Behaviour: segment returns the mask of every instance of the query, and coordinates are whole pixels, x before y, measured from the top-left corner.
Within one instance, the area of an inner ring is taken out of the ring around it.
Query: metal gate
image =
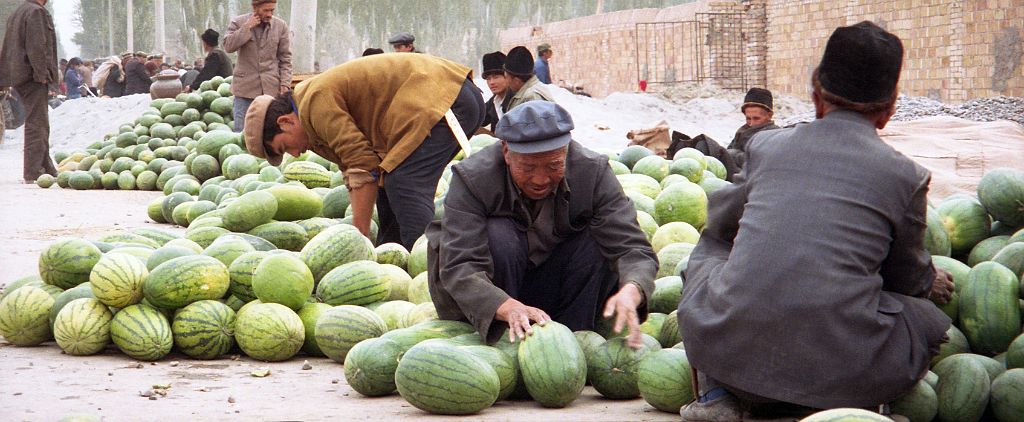
[[[722,88],[746,90],[747,86],[745,63],[746,56],[743,38],[743,13],[698,13],[693,21],[637,23],[635,32],[637,80],[640,84],[657,89],[677,84],[711,82]]]

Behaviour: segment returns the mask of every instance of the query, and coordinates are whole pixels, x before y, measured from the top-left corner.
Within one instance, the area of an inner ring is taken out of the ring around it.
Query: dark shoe
[[[742,422],[742,411],[740,407],[739,402],[733,394],[726,393],[711,400],[703,402],[697,401],[692,402],[682,407],[680,413],[683,422]]]

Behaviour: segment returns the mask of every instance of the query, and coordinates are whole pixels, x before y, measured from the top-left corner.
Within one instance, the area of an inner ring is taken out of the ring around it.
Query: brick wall
[[[615,91],[636,91],[639,77],[673,79],[657,73],[666,71],[659,63],[637,60],[654,49],[665,49],[664,60],[691,61],[693,41],[678,37],[642,37],[641,45],[637,45],[637,23],[694,21],[699,14],[719,12],[743,12],[743,57],[725,56],[705,57],[705,73],[721,63],[739,60],[744,64],[745,86],[765,86],[777,92],[806,98],[809,90],[809,78],[821,55],[828,36],[835,27],[867,20],[874,21],[902,38],[906,49],[901,88],[904,93],[954,102],[997,95],[1024,96],[1024,0],[750,0],[713,1],[706,0],[663,9],[641,9],[602,14],[532,27],[514,28],[500,32],[501,49],[505,51],[518,44],[533,48],[544,42],[551,43],[556,53],[551,65],[553,79],[584,85],[591,94],[601,97]],[[683,73],[694,72],[693,66],[679,65]]]

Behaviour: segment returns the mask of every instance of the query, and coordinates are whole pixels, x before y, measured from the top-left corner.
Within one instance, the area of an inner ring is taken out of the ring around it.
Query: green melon
[[[893,420],[887,417],[871,411],[857,408],[837,408],[815,413],[805,418],[800,420],[800,422],[893,422]]]
[[[332,270],[325,275],[317,286],[316,295],[320,301],[333,305],[364,305],[383,300],[390,294],[390,286],[382,275],[381,265],[373,261],[363,260],[344,264]]]
[[[331,172],[321,165],[313,162],[303,161],[296,161],[288,165],[283,172],[285,179],[291,181],[297,181],[303,184],[308,188],[325,187],[330,187]]]
[[[313,290],[314,286],[313,276],[303,261],[296,257],[286,254],[276,254],[267,257],[256,267],[252,279],[252,289],[257,298],[265,303],[278,303],[297,311],[303,307]]]
[[[252,289],[252,279],[256,269],[260,262],[268,256],[268,252],[262,251],[253,251],[244,254],[236,258],[229,267],[229,275],[230,281],[229,292],[243,301],[248,302],[257,299]]]
[[[655,280],[655,289],[648,303],[648,308],[650,312],[655,312],[667,314],[677,309],[680,301],[683,284],[682,278],[678,276],[669,276]]]
[[[372,397],[388,395],[396,391],[395,376],[401,356],[406,352],[399,344],[389,340],[380,338],[372,338],[358,342],[347,354],[344,363],[344,373],[347,383],[357,392],[365,396]]]
[[[634,190],[644,195],[653,199],[657,197],[662,190],[660,183],[656,180],[648,176],[640,174],[627,174],[625,175],[618,175],[616,178],[624,190]]]
[[[933,388],[925,381],[921,379],[912,390],[900,398],[896,400],[892,406],[892,412],[907,417],[910,422],[929,422],[933,420],[937,414],[938,410],[938,398]]]
[[[696,244],[700,238],[700,234],[694,226],[686,222],[670,222],[657,228],[652,237],[651,242],[653,250],[657,253],[670,244],[679,243]]]
[[[1011,342],[1021,333],[1021,313],[1018,297],[1020,289],[1018,276],[1002,265],[994,262],[983,262],[970,270],[969,279],[965,287],[960,291],[959,324],[968,340],[972,350],[978,353],[990,355],[1006,351]]]
[[[405,315],[400,323],[400,327],[409,327],[427,321],[439,319],[435,306],[430,302],[424,302],[416,305],[410,312]]]
[[[29,286],[24,286],[12,292],[0,301],[0,334],[7,342],[19,346],[33,346],[43,343],[51,338],[51,325],[49,321],[49,314],[56,300],[48,293],[40,288]]]
[[[409,282],[407,292],[408,301],[417,304],[428,303],[432,301],[429,292],[429,282],[427,273],[423,272],[416,276]]]
[[[307,265],[313,274],[315,280],[319,282],[328,272],[346,263],[361,260],[372,260],[374,252],[372,246],[362,234],[354,226],[339,224],[326,229],[308,241],[300,252],[300,257]]]
[[[976,199],[960,196],[953,196],[940,203],[936,210],[939,214],[950,241],[952,254],[956,256],[968,254],[975,245],[989,236],[991,223],[990,218],[984,207]]]
[[[221,167],[216,157],[210,155],[202,154],[193,159],[191,166],[191,172],[198,180],[202,182],[221,175]]]
[[[943,269],[949,272],[953,277],[955,292],[959,293],[967,283],[969,273],[971,268],[962,262],[952,258],[943,256],[936,256],[932,255],[932,261],[936,269]]]
[[[85,190],[92,189],[95,183],[94,179],[88,172],[82,171],[72,171],[68,180],[68,185],[71,189],[78,190]]]
[[[1019,277],[1024,275],[1024,242],[1015,242],[1007,245],[998,251],[991,259],[991,261],[1001,264],[1010,270]]]
[[[927,208],[927,228],[924,241],[926,250],[932,255],[946,256],[950,256],[951,252],[951,247],[949,237],[943,224],[942,218],[937,211],[930,207]]]
[[[187,256],[169,260],[157,266],[149,275],[143,285],[143,295],[148,302],[157,307],[167,309],[177,309],[197,301],[209,299],[221,299],[227,291],[230,283],[227,267],[217,259],[207,256]]]
[[[676,267],[683,261],[688,261],[689,256],[695,247],[695,244],[683,243],[672,243],[662,248],[658,251],[657,256],[659,263],[659,270],[655,277],[666,277],[679,274],[673,274]]]
[[[301,320],[294,311],[282,305],[274,303],[260,303],[236,314],[235,338],[239,346],[245,354],[254,359],[273,362],[286,360],[298,353],[304,343],[305,337],[305,330]]]
[[[307,302],[296,312],[304,324],[305,338],[302,350],[309,355],[314,356],[325,356],[316,341],[315,332],[316,334],[316,324],[321,314],[333,306],[327,304],[315,302]]]
[[[39,257],[39,273],[42,280],[48,284],[65,289],[71,288],[88,281],[93,267],[101,258],[102,252],[90,242],[80,239],[69,238],[56,241],[47,247]]]
[[[109,309],[96,299],[82,298],[71,301],[58,314],[53,327],[54,337],[59,347],[67,354],[77,356],[91,355],[102,351],[110,341],[110,327],[113,316]]]
[[[37,178],[35,182],[38,187],[43,188],[48,188],[52,186],[56,182],[56,178],[49,174],[43,174]]]
[[[387,331],[387,325],[378,315],[368,309],[359,306],[349,305],[341,305],[324,311],[316,323],[315,332],[317,343],[324,355],[339,363],[343,363],[348,352],[355,344],[366,339],[380,336]]]
[[[677,311],[673,310],[666,317],[663,323],[661,332],[657,338],[661,345],[666,348],[670,347],[682,341],[681,333],[678,321]]]
[[[428,242],[425,236],[421,236],[414,244],[413,248],[410,250],[410,254],[407,265],[408,272],[410,276],[415,277],[422,273],[426,272],[427,268]]]
[[[543,326],[533,325],[533,334],[521,342],[518,353],[518,361],[525,385],[531,397],[543,406],[558,408],[566,406],[577,398],[581,393],[587,377],[587,364],[584,354],[572,332],[566,326],[550,320]]]
[[[410,253],[405,248],[405,247],[397,243],[384,243],[375,248],[378,263],[385,264],[390,264],[398,267],[404,270],[407,266]]]
[[[640,227],[649,241],[651,240],[653,236],[656,232],[659,227],[657,223],[653,217],[648,213],[644,211],[637,210],[637,220]]]
[[[939,377],[939,381],[936,391],[938,399],[938,420],[944,422],[971,421],[979,420],[984,413],[989,401],[990,389],[989,375],[982,365],[973,359],[960,359],[956,365],[950,365],[946,371],[937,373]]]
[[[623,192],[630,200],[638,213],[643,212],[649,215],[653,214],[656,212],[654,199],[634,189],[627,189]]]
[[[119,308],[125,308],[140,302],[143,298],[142,289],[143,284],[150,273],[145,264],[136,257],[120,253],[111,252],[103,256],[92,269],[89,280],[94,297],[107,306]]]
[[[408,300],[408,292],[412,279],[405,270],[397,266],[389,264],[381,264],[382,276],[390,286],[389,296],[385,299],[391,301],[400,300],[404,301]]]
[[[1023,334],[1016,337],[1013,342],[1009,346],[1005,355],[1005,366],[1010,369],[1017,368],[1024,368],[1024,334]]]
[[[1024,369],[1010,369],[995,379],[992,383],[990,389],[990,408],[998,421],[1020,421],[1024,414]]]
[[[948,340],[940,345],[939,354],[933,356],[930,362],[933,366],[951,356],[970,352],[970,347],[966,336],[954,325],[950,325],[946,332]]]
[[[277,211],[277,202],[275,197],[270,193],[263,191],[253,191],[245,194],[239,197],[226,207],[222,217],[225,228],[231,231],[240,232],[245,232],[255,227],[270,221]]]
[[[691,367],[687,357],[685,351],[677,349],[661,349],[647,354],[637,367],[637,384],[640,394],[646,402],[661,411],[678,414],[682,406],[694,400],[695,396],[692,387],[692,378]]]
[[[275,221],[258,226],[248,231],[248,234],[262,238],[274,244],[277,248],[296,252],[301,251],[302,247],[308,242],[308,235],[305,229],[299,224],[289,221]]]
[[[1024,226],[1024,172],[1017,169],[1005,168],[1000,168],[987,172],[978,183],[977,192],[979,200],[986,210],[994,219],[1013,226]]]
[[[494,370],[498,377],[499,381],[499,391],[497,400],[503,400],[509,397],[515,390],[518,377],[518,363],[516,359],[511,358],[508,354],[497,348],[484,345],[460,346],[460,348],[485,362]],[[474,333],[469,335],[478,335]]]
[[[628,174],[632,173],[629,167],[622,163],[617,161],[609,161],[609,165],[614,175]]]
[[[395,373],[395,384],[402,397],[415,407],[434,414],[453,415],[473,414],[489,407],[497,400],[500,389],[500,381],[498,375],[490,365],[466,351],[459,348],[434,343],[418,345],[409,350],[401,359]]]
[[[341,218],[345,217],[345,212],[350,204],[350,196],[346,186],[340,186],[330,190],[330,191],[323,199],[323,207],[322,211],[323,217],[332,218]]]
[[[992,260],[999,251],[1009,244],[1010,235],[1001,235],[988,238],[978,243],[971,251],[967,260],[967,265],[972,267],[982,262]]]
[[[302,220],[314,217],[320,214],[323,208],[323,201],[320,196],[311,190],[300,186],[288,185],[279,185],[266,190],[270,193],[277,199],[278,206],[277,211],[273,218],[279,221],[291,221]]]
[[[681,183],[668,186],[657,195],[655,202],[655,217],[660,224],[664,225],[671,222],[685,222],[698,229],[702,228],[707,218],[707,196],[703,189],[693,183]]]
[[[208,247],[204,249],[202,255],[213,257],[222,263],[226,267],[231,265],[235,259],[244,254],[256,250],[251,244],[244,239],[234,236],[222,236],[213,241]]]
[[[669,170],[673,174],[682,176],[692,183],[700,183],[703,179],[703,172],[704,170],[700,162],[688,157],[682,157],[671,162]]]
[[[659,156],[655,155],[650,155],[637,161],[632,168],[632,173],[637,174],[644,174],[660,182],[663,179],[669,175],[669,166],[670,162]]]
[[[587,371],[588,377],[595,389],[606,398],[613,399],[631,399],[641,396],[637,384],[638,365],[649,351],[645,346],[635,350],[628,346],[626,338],[621,337],[610,339],[596,348],[592,354],[587,357]]]
[[[92,291],[91,283],[87,282],[80,285],[62,292],[57,296],[48,316],[48,319],[51,330],[58,314],[67,304],[76,299],[83,298],[91,298],[96,299]]]
[[[173,344],[171,326],[164,314],[155,308],[142,304],[127,306],[115,314],[111,322],[110,333],[113,343],[124,353],[134,359],[145,361],[155,361],[161,359],[171,351]]]
[[[623,151],[619,153],[618,161],[631,169],[639,161],[643,158],[651,155],[654,153],[645,147],[638,145],[627,146]]]
[[[174,344],[183,353],[190,357],[197,359],[216,359],[230,352],[235,344],[234,336],[236,312],[226,304],[213,300],[202,300],[187,305],[175,314],[171,328],[173,333]]]
[[[371,308],[376,313],[384,320],[387,325],[389,331],[400,328],[400,323],[403,318],[416,307],[416,304],[402,300],[391,300],[386,302],[382,302]]]
[[[187,239],[195,243],[204,249],[208,247],[218,238],[231,232],[223,227],[209,226],[204,226],[186,231],[186,239]]]

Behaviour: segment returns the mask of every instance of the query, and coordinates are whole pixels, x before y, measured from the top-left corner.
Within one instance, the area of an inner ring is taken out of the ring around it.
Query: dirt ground
[[[302,370],[304,357],[299,356],[286,362],[269,364],[245,358],[199,361],[175,354],[155,364],[136,362],[111,347],[101,354],[88,357],[68,357],[52,342],[33,348],[14,347],[0,339],[0,421],[53,421],[69,414],[92,414],[106,421],[237,420],[390,420],[451,419],[432,416],[411,406],[397,395],[371,399],[360,396],[345,383],[341,365],[327,359],[309,359],[312,369]],[[144,207],[158,192],[75,191],[21,184],[21,148],[10,146],[0,149],[0,191],[7,200],[0,202],[0,286],[37,271],[38,254],[52,241],[64,235],[94,239],[113,231],[147,226],[174,231],[170,226],[148,223]],[[502,402],[466,420],[566,421],[679,420],[679,416],[658,411],[641,400],[617,401],[605,400],[589,386],[581,398],[565,409],[544,409],[533,401]],[[171,384],[167,394],[154,400],[139,395],[158,385]],[[253,377],[250,372],[268,366],[272,374],[264,378]]]

